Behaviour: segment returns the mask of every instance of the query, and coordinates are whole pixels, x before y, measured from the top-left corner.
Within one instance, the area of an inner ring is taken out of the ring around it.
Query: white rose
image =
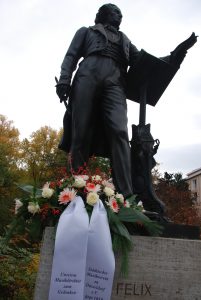
[[[94,206],[97,202],[99,198],[98,194],[94,192],[90,192],[87,194],[87,198],[85,199],[87,199],[87,203],[92,206]]]
[[[129,201],[126,200],[125,203],[125,207],[130,208],[130,204]]]
[[[86,180],[85,182],[84,178],[77,176],[79,177],[75,177],[75,182],[74,180],[73,186],[76,188],[81,188],[85,186],[86,184]]]
[[[111,188],[106,186],[103,191],[105,192],[103,193],[107,194],[105,195],[109,197],[113,195],[114,195],[114,190]]]
[[[28,210],[28,211],[34,215],[36,213],[40,211],[40,208],[38,203],[30,202],[29,201]]]
[[[114,190],[115,190],[114,184],[112,183],[112,179],[107,180],[109,181],[105,180],[103,180],[102,184],[106,187],[108,187]]]
[[[54,190],[48,187],[43,187],[42,192],[42,197],[45,198],[51,198],[52,194],[53,196]]]
[[[137,205],[139,207],[143,208],[143,204],[142,201],[139,201]]]
[[[97,175],[93,175],[95,176],[92,176],[92,180],[95,181],[101,181],[102,180],[101,176]]]
[[[122,203],[124,203],[124,198],[122,194],[117,193],[115,197],[116,198]]]
[[[19,208],[23,206],[23,204],[20,199],[16,198],[15,201],[15,214],[17,214],[19,209]]]

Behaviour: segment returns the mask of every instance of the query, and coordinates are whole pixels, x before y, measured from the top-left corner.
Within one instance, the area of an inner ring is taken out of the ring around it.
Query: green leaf
[[[17,185],[19,188],[28,193],[33,194],[34,190],[34,186],[30,185]]]
[[[36,218],[32,219],[32,221],[27,227],[27,228],[29,232],[30,237],[35,241],[36,241],[41,238],[43,230],[43,227],[41,221],[39,217],[35,217]]]
[[[124,207],[122,208],[121,208],[118,214],[120,221],[127,222],[138,222],[149,221],[151,220],[147,217],[141,212],[140,211]]]
[[[120,221],[127,222],[151,222],[151,220],[140,211],[135,209],[132,209],[124,207],[122,208],[121,208],[118,214]]]
[[[23,214],[17,214],[19,215],[15,217],[7,229],[5,235],[1,241],[1,245],[8,245],[8,244],[10,240],[14,234],[15,233],[25,228],[25,221],[22,215]]]
[[[127,229],[123,223],[119,222],[117,223],[115,223],[111,224],[111,230],[115,233],[123,237],[129,241],[131,242],[131,237]]]
[[[126,199],[131,205],[134,204],[136,204],[136,199],[137,195],[134,195],[130,196],[130,197]]]
[[[36,198],[38,198],[42,196],[42,190],[34,187],[35,186],[29,185],[17,185],[19,188],[28,193],[32,195]]]
[[[156,236],[160,234],[162,232],[163,228],[163,227],[156,222],[155,222],[151,220],[141,212],[137,210],[132,210],[127,208],[123,208],[119,211],[118,216],[121,222],[137,223],[141,223],[152,236]]]
[[[112,238],[113,250],[121,254],[121,266],[120,268],[122,275],[128,275],[128,254],[129,252],[132,248],[132,242],[131,237],[127,229],[124,224],[120,221],[117,215],[113,212],[112,212],[110,208],[105,208],[107,209],[108,217],[108,221],[109,221]]]

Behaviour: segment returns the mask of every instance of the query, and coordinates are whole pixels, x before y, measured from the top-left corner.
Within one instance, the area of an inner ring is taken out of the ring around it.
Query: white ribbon
[[[115,260],[113,252],[110,231],[106,211],[103,204],[101,199],[94,207],[90,222],[89,229],[88,244],[86,264],[86,271],[85,284],[84,299],[93,300],[110,300],[113,282],[114,273],[115,267]]]
[[[86,262],[88,236],[89,218],[85,208],[84,203],[80,196],[75,198],[69,205],[62,214],[59,221],[56,234],[55,247],[53,261],[52,271],[49,295],[49,300],[79,300],[83,299]]]
[[[61,215],[57,229],[51,279],[49,295],[49,300],[105,300],[110,300],[112,288],[115,265],[114,255],[112,249],[112,245],[106,210],[103,204],[100,200],[95,204],[89,225],[89,218],[85,208],[84,203],[81,197],[76,197],[69,205]]]

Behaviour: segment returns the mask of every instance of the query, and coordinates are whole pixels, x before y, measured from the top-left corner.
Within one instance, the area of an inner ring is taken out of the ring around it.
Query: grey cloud
[[[160,164],[159,169],[162,173],[166,171],[175,173],[176,172],[181,172],[184,176],[193,170],[201,167],[201,142],[200,144],[196,144],[179,146],[167,148],[159,148],[158,152],[155,157],[156,161]]]

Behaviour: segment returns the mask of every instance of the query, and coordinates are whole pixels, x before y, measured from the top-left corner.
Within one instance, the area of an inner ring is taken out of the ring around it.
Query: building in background
[[[187,181],[189,185],[189,189],[191,192],[195,202],[198,206],[201,206],[201,168],[194,170],[191,172],[187,174],[187,176],[186,181]]]

